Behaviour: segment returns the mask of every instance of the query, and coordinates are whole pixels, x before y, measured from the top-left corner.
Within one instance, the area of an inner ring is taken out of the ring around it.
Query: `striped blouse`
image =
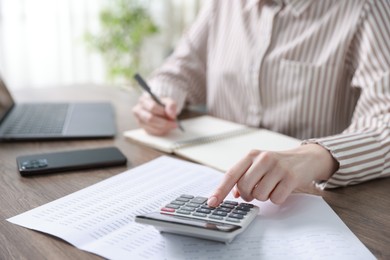
[[[177,101],[180,109],[187,104],[206,104],[209,114],[232,121],[269,129],[310,142],[319,144],[328,149],[339,163],[339,169],[329,180],[320,184],[323,189],[354,184],[376,178],[390,176],[390,0],[382,0],[207,0],[195,23],[183,37],[174,52],[152,76],[152,88],[161,96],[169,96]]]

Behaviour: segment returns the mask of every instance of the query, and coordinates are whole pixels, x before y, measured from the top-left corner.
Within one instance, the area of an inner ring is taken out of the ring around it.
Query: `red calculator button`
[[[163,207],[162,209],[161,207],[161,211],[168,212],[175,212],[175,209]]]

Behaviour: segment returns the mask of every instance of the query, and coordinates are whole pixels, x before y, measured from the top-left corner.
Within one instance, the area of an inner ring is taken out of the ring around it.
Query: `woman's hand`
[[[161,136],[166,134],[177,127],[176,118],[176,102],[170,98],[162,98],[161,101],[163,102],[164,106],[158,104],[151,98],[149,94],[145,93],[139,98],[138,103],[134,107],[132,111],[137,121],[138,125],[142,128],[148,133],[153,135],[157,135]]]
[[[317,144],[302,145],[291,150],[280,152],[262,151],[254,150],[249,153],[226,173],[222,182],[208,201],[208,205],[214,207],[220,204],[233,188],[233,194],[236,198],[240,196],[246,201],[251,201],[254,199],[265,201],[269,199],[276,204],[282,204],[290,194],[297,188],[306,186],[317,180],[327,180],[338,169],[338,163],[331,155],[328,150]]]

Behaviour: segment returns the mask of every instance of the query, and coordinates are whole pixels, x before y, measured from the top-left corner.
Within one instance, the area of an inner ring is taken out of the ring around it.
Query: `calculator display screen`
[[[145,215],[137,216],[137,218],[142,218],[161,222],[170,223],[178,225],[189,226],[212,230],[224,232],[232,232],[242,227],[232,224],[218,223],[206,220],[195,219],[186,217],[176,216],[166,214],[162,214],[158,212],[153,212]]]

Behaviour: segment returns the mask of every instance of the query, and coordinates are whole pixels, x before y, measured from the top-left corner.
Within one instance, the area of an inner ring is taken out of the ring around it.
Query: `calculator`
[[[218,207],[208,207],[207,202],[208,198],[204,197],[183,194],[164,206],[158,211],[135,216],[135,222],[139,223],[152,225],[161,232],[165,232],[194,237],[229,243],[239,234],[243,232],[255,218],[259,211],[259,207],[249,203],[240,203],[236,201],[228,200],[223,201]]]

